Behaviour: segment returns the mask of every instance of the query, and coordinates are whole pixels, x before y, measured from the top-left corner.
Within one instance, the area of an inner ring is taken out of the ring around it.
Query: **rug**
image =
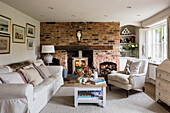
[[[135,90],[130,91],[129,96],[127,99],[125,91],[119,88],[114,87],[113,86],[112,91],[109,91],[107,87],[107,96],[106,107],[104,108],[100,106],[97,104],[79,104],[79,106],[75,108],[74,105],[73,88],[63,87],[60,88],[60,89],[55,95],[42,110],[40,113],[170,113],[167,111],[148,96],[145,93],[138,90],[137,91]]]

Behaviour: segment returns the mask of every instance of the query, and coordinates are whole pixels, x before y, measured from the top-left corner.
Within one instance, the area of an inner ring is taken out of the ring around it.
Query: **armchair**
[[[142,88],[144,92],[145,90],[144,86],[145,84],[145,79],[147,72],[148,65],[148,61],[144,59],[136,59],[132,61],[135,62],[141,62],[141,64],[139,68],[139,73],[135,74],[130,74],[128,75],[124,72],[126,71],[116,71],[110,72],[112,73],[108,75],[108,82],[110,92],[111,90],[111,86],[115,86],[126,90],[126,95],[128,98],[129,92],[129,90],[134,89],[138,89]],[[129,62],[130,61],[127,61],[127,65]]]

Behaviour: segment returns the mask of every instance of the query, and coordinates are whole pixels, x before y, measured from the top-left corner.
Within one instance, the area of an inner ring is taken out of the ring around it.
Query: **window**
[[[166,59],[167,57],[167,25],[165,24],[161,24],[161,25],[154,27],[150,30],[152,30],[151,34],[152,32],[151,37],[152,35],[151,42],[152,42],[150,46],[153,46],[150,48],[152,48],[150,56],[151,56],[153,61],[160,61],[160,62]]]

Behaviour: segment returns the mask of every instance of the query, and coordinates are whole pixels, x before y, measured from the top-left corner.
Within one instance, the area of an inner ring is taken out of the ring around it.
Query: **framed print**
[[[35,26],[28,23],[26,25],[26,36],[28,37],[35,38]]]
[[[27,39],[27,49],[29,50],[33,50],[33,44],[34,40],[32,39]]]
[[[10,36],[0,36],[0,54],[5,54],[10,53]]]
[[[2,15],[0,15],[0,33],[3,34],[10,34],[11,30],[11,19]]]
[[[12,33],[13,31],[13,42],[20,43],[25,43],[25,27],[20,26],[15,24],[14,23],[12,27],[13,27]]]

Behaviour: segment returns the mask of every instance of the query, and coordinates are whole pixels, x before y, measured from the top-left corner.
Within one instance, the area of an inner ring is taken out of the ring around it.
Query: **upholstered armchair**
[[[108,82],[110,92],[111,90],[111,86],[115,86],[126,90],[126,95],[128,98],[129,90],[134,89],[138,89],[142,88],[144,92],[145,90],[144,86],[145,84],[145,78],[147,73],[148,65],[148,61],[144,59],[136,59],[132,61],[128,60],[127,61],[126,66],[124,71],[112,71],[111,74],[108,75]],[[132,65],[135,64],[136,66]],[[130,72],[127,72],[128,71]]]

